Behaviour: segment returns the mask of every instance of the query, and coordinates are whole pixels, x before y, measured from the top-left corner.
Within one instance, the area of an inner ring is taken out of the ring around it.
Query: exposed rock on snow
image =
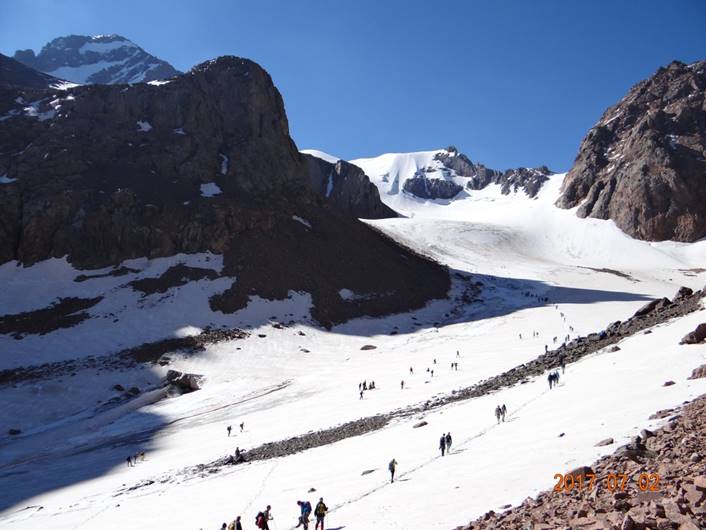
[[[637,84],[618,104],[608,109],[583,140],[575,163],[563,182],[563,193],[556,204],[564,209],[578,206],[577,216],[612,220],[626,233],[636,238],[654,241],[668,240],[695,241],[706,236],[706,137],[704,133],[703,109],[706,98],[706,60],[689,66],[676,61],[665,68],[661,68],[650,78]]]
[[[706,378],[706,364],[704,364],[694,369],[689,379],[691,379]]]
[[[178,388],[184,392],[191,392],[199,390],[202,388],[204,381],[204,377],[201,375],[189,373],[185,373],[174,370],[169,370],[165,378],[168,383]]]
[[[706,323],[702,323],[697,326],[695,330],[691,332],[684,336],[680,342],[680,344],[698,344],[706,342]]]

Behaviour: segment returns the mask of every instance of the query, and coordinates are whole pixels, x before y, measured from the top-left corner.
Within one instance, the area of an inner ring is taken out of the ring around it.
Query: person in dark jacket
[[[445,439],[446,443],[446,447],[447,453],[450,453],[450,451],[452,443],[452,438],[450,433],[451,432],[447,433]]]
[[[441,451],[441,455],[443,456],[445,455],[446,447],[446,437],[443,433],[442,435],[439,443],[439,448]]]
[[[393,458],[388,465],[388,468],[391,474],[391,483],[395,482],[394,481],[394,476],[396,471],[397,463],[395,459]]]
[[[315,508],[314,513],[316,520],[315,530],[318,530],[320,525],[321,530],[324,530],[325,526],[324,525],[324,519],[328,511],[328,509],[323,500],[321,497]]]

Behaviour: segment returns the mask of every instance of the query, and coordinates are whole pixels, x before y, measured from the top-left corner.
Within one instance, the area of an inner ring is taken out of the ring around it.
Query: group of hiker
[[[498,425],[501,421],[503,422],[505,421],[505,417],[507,412],[507,408],[505,404],[500,405],[496,406],[495,413]]]
[[[126,460],[127,460],[127,466],[129,467],[133,467],[137,464],[138,460],[143,461],[145,460],[145,451],[141,451],[133,455],[129,455]]]
[[[309,526],[309,521],[312,511],[311,502],[299,500],[297,502],[300,512],[298,519],[298,523],[295,528],[303,527],[304,530],[308,530]],[[316,521],[314,530],[324,530],[325,526],[324,520],[328,513],[328,508],[321,497],[313,511]],[[265,530],[269,530],[269,522],[273,520],[271,510],[271,506],[267,505],[265,510],[258,512],[255,519],[255,525],[258,529]],[[241,516],[237,516],[231,523],[227,524],[225,522],[221,525],[220,530],[243,530]]]
[[[555,370],[549,374],[547,380],[548,378],[549,388],[551,389],[556,386],[558,385],[560,376],[558,371]]]
[[[227,427],[227,434],[229,438],[231,435],[232,427],[233,426],[229,425]],[[242,433],[244,429],[244,422],[239,423],[240,431]]]
[[[358,386],[360,398],[362,400],[364,396],[364,392],[368,390],[372,390],[376,389],[375,382],[371,381],[368,385],[367,380],[362,381],[364,382],[359,383],[359,386]]]
[[[440,437],[439,448],[443,457],[446,453],[450,453],[452,442],[452,438],[450,432],[445,434]]]

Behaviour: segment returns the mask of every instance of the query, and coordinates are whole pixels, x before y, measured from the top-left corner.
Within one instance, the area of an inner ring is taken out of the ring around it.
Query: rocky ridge
[[[557,206],[564,208],[578,207],[577,216],[612,220],[625,232],[635,238],[653,241],[669,240],[692,242],[706,236],[706,60],[689,65],[676,61],[660,69],[651,77],[635,85],[619,103],[609,108],[582,141],[575,163],[565,178]]]
[[[431,165],[419,169],[412,177],[405,180],[403,184],[403,191],[419,198],[449,200],[460,194],[464,189],[473,190],[481,190],[492,184],[500,185],[502,194],[507,195],[522,190],[529,198],[534,198],[552,173],[545,165],[538,168],[519,168],[502,171],[489,168],[481,164],[472,162],[465,154],[459,152],[453,145],[435,154]]]
[[[171,78],[180,73],[168,63],[150,54],[129,40],[119,35],[102,35],[94,36],[70,35],[54,39],[44,46],[38,54],[30,49],[16,51],[14,55],[15,60],[33,69],[77,83],[116,84],[146,82]]]

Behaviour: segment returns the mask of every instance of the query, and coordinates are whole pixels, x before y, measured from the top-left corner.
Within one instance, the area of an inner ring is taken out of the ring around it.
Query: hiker
[[[388,468],[391,474],[391,483],[395,482],[394,481],[394,477],[397,465],[397,461],[393,458],[390,462],[388,466]]]
[[[273,519],[270,513],[272,507],[268,504],[266,510],[257,514],[256,519],[256,525],[258,529],[265,530],[269,530],[269,526],[268,522]]]
[[[413,374],[413,367],[410,366],[409,373],[412,374]]]
[[[441,455],[444,456],[446,451],[446,437],[443,433],[442,435],[439,443],[439,448],[441,451]]]
[[[236,447],[235,454],[235,462],[236,464],[241,462],[245,460],[243,455],[239,447]]]
[[[553,383],[553,375],[551,372],[548,376],[548,378],[549,388],[552,389]]]
[[[452,438],[450,433],[451,432],[447,433],[445,438],[446,442],[447,453],[450,453],[452,442]]]
[[[460,354],[458,350],[456,353],[456,356],[457,358],[460,357]]]
[[[522,335],[520,332],[519,334],[519,338],[521,341],[522,337]]]
[[[299,526],[303,526],[304,530],[308,530],[309,518],[312,508],[310,502],[306,501],[296,501],[300,508],[300,512],[299,522],[295,528],[298,528]]]
[[[431,372],[431,377],[435,376],[434,375],[434,370],[433,369],[429,372]]]
[[[545,353],[548,353],[548,345],[545,344]]]
[[[319,502],[318,502],[314,511],[314,515],[316,516],[316,521],[315,530],[318,530],[320,525],[321,530],[324,530],[324,519],[327,513],[328,509],[324,503],[323,498],[320,498]]]
[[[363,398],[364,391],[362,389],[360,392],[360,400],[364,399]]]
[[[403,391],[404,387],[404,380],[401,380],[401,388]]]
[[[500,422],[500,421],[502,413],[501,408],[500,406],[496,406],[495,413],[496,418],[498,425]]]
[[[241,516],[237,516],[236,519],[231,522],[228,526],[227,530],[242,530],[242,525],[240,521],[241,520]]]
[[[369,387],[370,390],[375,389],[375,382],[373,381],[371,381],[371,383]]]
[[[559,359],[560,361],[560,365],[563,375],[565,372],[565,356],[563,355],[561,355]]]
[[[240,432],[243,432],[244,426],[244,422],[241,422],[240,425]]]
[[[225,522],[224,522],[220,528],[220,530],[227,530],[228,526]]]
[[[504,403],[501,408],[502,417],[502,421],[505,422],[505,418],[507,411],[506,405]]]
[[[359,383],[358,388],[359,388],[359,392],[362,388],[362,383]]]
[[[557,386],[559,383],[560,376],[558,371],[555,371],[554,374],[554,386]]]
[[[433,359],[433,364],[436,365],[437,364],[437,360],[435,359]]]
[[[146,452],[142,451],[139,453],[140,459],[140,461],[144,462],[145,460],[145,453]]]
[[[367,381],[363,381],[363,388],[361,389],[365,390],[369,389],[367,387]]]
[[[129,467],[131,467],[135,464],[133,464],[131,456],[128,456],[127,459],[127,466]]]
[[[230,426],[227,426],[227,429],[228,437],[232,436],[231,435],[232,426],[228,425]]]

